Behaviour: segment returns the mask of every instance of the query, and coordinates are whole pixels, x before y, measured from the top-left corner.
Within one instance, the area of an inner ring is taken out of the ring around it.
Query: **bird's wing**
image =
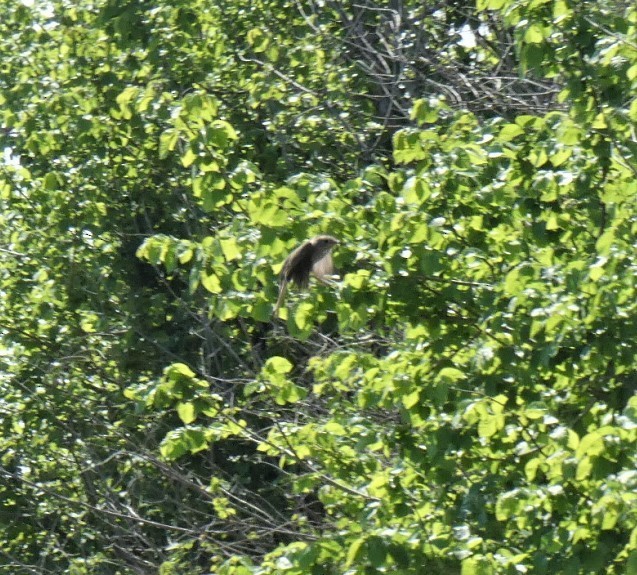
[[[312,253],[315,248],[310,241],[306,241],[289,255],[284,264],[282,272],[282,281],[293,281],[302,288],[307,288],[309,281],[309,275],[312,270]]]

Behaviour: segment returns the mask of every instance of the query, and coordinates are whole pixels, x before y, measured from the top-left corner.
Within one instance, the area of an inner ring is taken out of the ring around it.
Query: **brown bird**
[[[286,295],[288,282],[292,281],[302,288],[307,288],[311,274],[315,276],[321,283],[325,283],[326,277],[333,273],[333,264],[331,254],[333,248],[340,242],[330,235],[320,235],[304,242],[291,253],[284,262],[280,276],[279,285],[279,294],[273,314],[276,317]]]

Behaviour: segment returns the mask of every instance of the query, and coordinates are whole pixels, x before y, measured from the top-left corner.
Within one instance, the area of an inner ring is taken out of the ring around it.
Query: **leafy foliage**
[[[10,573],[218,573],[227,575],[337,573],[637,573],[637,448],[635,235],[636,230],[637,12],[630,2],[479,0],[473,10],[450,1],[408,2],[398,7],[285,1],[55,2],[45,4],[4,2],[0,33],[3,162],[0,173],[0,393],[0,556]],[[330,233],[342,241],[334,256],[341,280],[289,295],[283,322],[271,318],[280,263],[297,243],[317,233]],[[510,73],[518,78],[497,96],[495,87]]]

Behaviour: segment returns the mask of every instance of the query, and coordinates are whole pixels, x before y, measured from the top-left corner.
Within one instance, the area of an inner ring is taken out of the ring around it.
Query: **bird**
[[[326,278],[333,273],[332,249],[341,242],[331,235],[318,235],[304,242],[290,253],[283,264],[279,281],[279,293],[273,314],[276,317],[286,295],[288,283],[292,281],[302,288],[306,288],[309,284],[310,274],[314,275],[321,283],[326,283]]]

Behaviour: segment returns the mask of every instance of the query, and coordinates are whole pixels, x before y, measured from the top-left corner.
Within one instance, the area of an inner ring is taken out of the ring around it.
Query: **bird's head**
[[[330,255],[333,248],[340,243],[336,238],[328,235],[319,235],[310,240],[313,250],[311,256],[311,261],[314,266],[319,266],[313,268],[314,275],[318,275],[327,273],[331,273],[332,264]],[[319,264],[325,257],[327,259],[319,265]]]
[[[328,249],[332,249],[336,245],[340,243],[337,239],[332,236],[326,235],[321,235],[314,237],[311,241],[312,244],[317,247],[324,247]]]

